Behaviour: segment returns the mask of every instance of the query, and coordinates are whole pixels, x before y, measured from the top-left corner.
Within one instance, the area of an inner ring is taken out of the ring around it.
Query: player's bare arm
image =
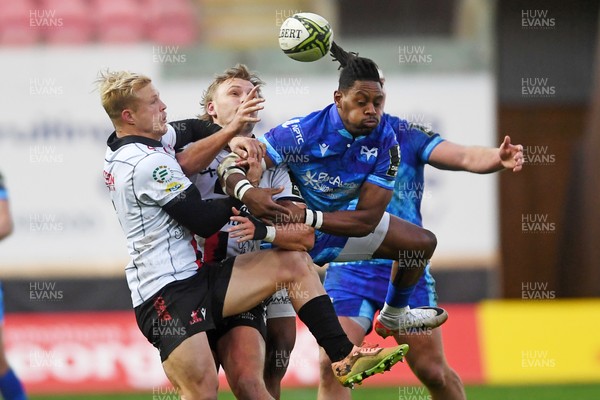
[[[240,106],[231,122],[218,132],[204,139],[198,141],[186,147],[185,150],[177,154],[177,160],[186,175],[197,173],[206,168],[210,163],[225,146],[229,144],[232,150],[244,157],[249,157],[262,158],[262,148],[258,141],[247,138],[235,138],[243,129],[247,123],[256,123],[260,121],[256,113],[264,108],[262,104],[264,99],[256,97],[256,91],[258,87],[255,86]]]
[[[445,141],[436,146],[430,155],[429,164],[437,168],[447,170],[460,170],[483,174],[509,169],[516,173],[521,170],[524,162],[523,151],[523,145],[513,145],[509,136],[505,136],[504,140],[501,145],[497,148],[474,146],[465,146],[450,142]]]
[[[302,222],[295,222],[286,216],[282,216],[280,221],[275,221],[275,226],[277,233],[273,244],[280,248],[287,250],[307,251],[311,250],[314,245],[315,236],[314,235],[314,228],[308,226]],[[287,208],[293,213],[299,214],[304,212],[306,205],[289,200],[279,200],[277,203]]]
[[[267,230],[270,231],[267,235],[265,240],[271,242],[279,248],[284,250],[307,251],[311,249],[314,245],[314,229],[305,225],[304,223],[289,223],[289,218],[285,217],[281,222],[277,221],[274,225],[268,227]],[[261,229],[259,224],[247,217],[241,216],[238,210],[234,210],[234,215],[230,219],[239,223],[229,229],[230,237],[237,237],[239,242],[244,242],[250,240],[254,237],[257,227]],[[288,208],[301,210],[306,207],[302,204],[296,204],[291,201],[283,200],[278,203]]]
[[[380,221],[392,196],[392,191],[383,188],[373,184],[365,182],[362,186],[359,196],[359,199],[355,210],[327,212],[322,213],[322,223],[316,228],[323,232],[336,235],[354,237],[361,237],[372,233]],[[301,220],[305,219],[307,214],[314,211],[307,210],[300,213],[296,210],[292,218]]]
[[[218,169],[219,178],[227,194],[243,202],[248,208],[251,214],[259,218],[274,220],[280,219],[284,215],[291,215],[290,210],[276,203],[272,198],[272,196],[282,192],[283,188],[259,188],[252,185],[248,178],[246,169],[236,164],[240,157],[232,153],[222,161]]]

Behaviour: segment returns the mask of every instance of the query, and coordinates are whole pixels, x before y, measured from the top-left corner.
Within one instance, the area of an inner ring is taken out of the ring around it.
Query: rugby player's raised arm
[[[437,168],[447,170],[459,170],[482,174],[495,172],[505,169],[510,169],[516,172],[521,170],[524,162],[523,153],[523,146],[511,144],[510,136],[506,136],[503,142],[498,148],[475,146],[466,146],[446,141],[442,142],[435,147],[430,156],[429,160],[429,164]]]
[[[264,108],[261,104],[265,100],[261,98],[254,98],[245,102],[240,106],[233,119],[227,126],[215,133],[203,139],[194,142],[190,144],[182,151],[177,154],[177,160],[186,175],[190,175],[201,171],[206,168],[222,149],[224,148],[235,138],[231,144],[236,149],[240,147],[236,144],[241,142],[235,137],[240,134],[246,123],[256,123],[260,121],[260,118],[256,117],[255,113]],[[243,148],[244,144],[241,145],[243,151],[247,152],[251,156],[258,157],[257,152],[263,152],[258,143],[253,146]],[[257,142],[242,139],[241,143],[252,143]]]

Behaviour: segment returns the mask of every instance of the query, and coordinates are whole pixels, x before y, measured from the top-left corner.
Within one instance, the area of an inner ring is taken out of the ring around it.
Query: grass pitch
[[[594,384],[531,386],[466,386],[467,395],[469,399],[478,400],[600,400],[600,383]],[[421,387],[408,387],[364,388],[358,387],[353,392],[353,400],[431,400],[429,394]],[[127,394],[75,395],[51,396],[30,396],[30,400],[175,400],[172,395],[164,395],[164,397],[150,393],[131,393]],[[317,391],[312,389],[305,389],[284,390],[281,397],[285,400],[298,400],[315,399]],[[234,399],[230,392],[222,391],[219,395],[219,399],[228,400]]]

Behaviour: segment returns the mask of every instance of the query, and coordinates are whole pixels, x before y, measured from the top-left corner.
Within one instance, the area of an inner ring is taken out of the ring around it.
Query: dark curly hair
[[[339,62],[341,71],[340,73],[338,90],[343,91],[353,86],[355,81],[371,81],[380,82],[380,78],[377,65],[373,60],[358,56],[358,53],[351,52],[347,52],[344,50],[333,41],[330,51],[333,61]]]

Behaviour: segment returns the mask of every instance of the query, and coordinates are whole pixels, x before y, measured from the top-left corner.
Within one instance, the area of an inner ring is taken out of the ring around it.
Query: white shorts
[[[275,293],[267,300],[267,304],[266,315],[267,319],[287,317],[295,317],[296,314],[289,297],[286,288],[280,290]]]
[[[385,211],[379,223],[373,232],[366,236],[362,237],[350,237],[342,250],[336,259],[332,261],[338,262],[342,262],[368,260],[372,259],[375,252],[381,245],[388,231],[390,222],[390,214]]]

